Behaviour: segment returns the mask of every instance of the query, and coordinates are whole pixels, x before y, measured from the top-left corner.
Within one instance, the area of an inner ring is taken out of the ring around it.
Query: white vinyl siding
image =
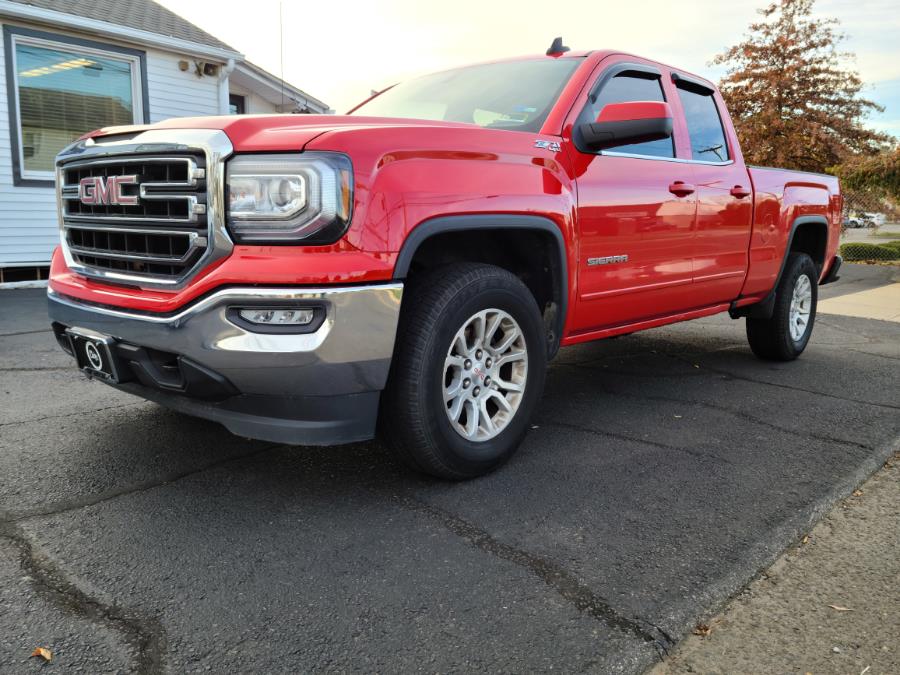
[[[58,243],[58,229],[54,189],[48,187],[15,186],[13,181],[12,158],[4,58],[4,51],[0,48],[0,266],[48,264],[54,246]],[[156,122],[173,117],[214,115],[219,114],[219,79],[214,76],[196,77],[193,57],[146,49],[147,77],[150,122]],[[191,67],[186,71],[179,70],[178,61],[187,60]],[[56,32],[45,27],[40,27],[45,32]],[[141,45],[128,45],[141,50]],[[60,30],[60,34],[72,34]]]
[[[147,50],[147,71],[150,117],[152,123],[175,117],[219,115],[219,79],[214,76],[197,77],[193,58],[160,51]],[[178,61],[188,61],[189,67],[187,71],[180,71]]]

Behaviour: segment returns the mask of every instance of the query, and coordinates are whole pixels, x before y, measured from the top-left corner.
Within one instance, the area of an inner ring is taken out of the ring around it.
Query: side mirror
[[[668,102],[637,101],[636,102],[614,103],[607,104],[601,111],[596,122],[582,123],[579,128],[581,139],[588,149],[596,151],[631,144],[671,138],[673,131],[673,114]]]

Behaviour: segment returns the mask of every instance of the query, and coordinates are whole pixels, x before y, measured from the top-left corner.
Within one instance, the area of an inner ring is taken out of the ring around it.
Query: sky
[[[524,54],[543,53],[557,35],[575,50],[614,48],[634,53],[716,80],[725,72],[708,64],[716,54],[740,40],[766,0],[700,0],[681,2],[666,0],[632,0],[628,3],[599,0],[455,0],[439,2],[428,0],[156,0],[235,48],[251,61],[330,105],[341,114],[376,90],[417,75],[470,63]],[[883,113],[872,113],[866,124],[900,137],[900,0],[818,0],[814,9],[817,16],[838,18],[847,37],[841,48],[857,56],[847,64],[858,70],[867,86],[863,94],[887,108]]]

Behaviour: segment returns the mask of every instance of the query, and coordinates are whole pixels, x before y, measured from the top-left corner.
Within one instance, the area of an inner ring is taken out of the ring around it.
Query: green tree
[[[876,103],[860,96],[863,84],[857,72],[843,65],[853,56],[837,49],[842,38],[836,19],[817,19],[812,16],[814,0],[780,0],[759,11],[764,19],[751,25],[745,40],[716,57],[712,64],[725,65],[727,70],[720,87],[730,109],[747,162],[820,172],[841,163],[850,156],[875,153],[890,138],[864,126],[865,117],[873,110],[884,110]]]

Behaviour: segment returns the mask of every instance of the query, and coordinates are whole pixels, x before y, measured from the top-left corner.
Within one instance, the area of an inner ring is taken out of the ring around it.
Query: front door
[[[578,265],[578,297],[571,329],[577,333],[584,333],[674,313],[691,305],[692,247],[697,202],[690,164],[675,161],[674,140],[666,139],[615,148],[598,153],[576,151],[574,163],[578,192],[577,222],[580,247]],[[619,62],[603,72],[576,123],[595,120],[605,104],[634,101],[665,101],[660,70],[644,64]]]

